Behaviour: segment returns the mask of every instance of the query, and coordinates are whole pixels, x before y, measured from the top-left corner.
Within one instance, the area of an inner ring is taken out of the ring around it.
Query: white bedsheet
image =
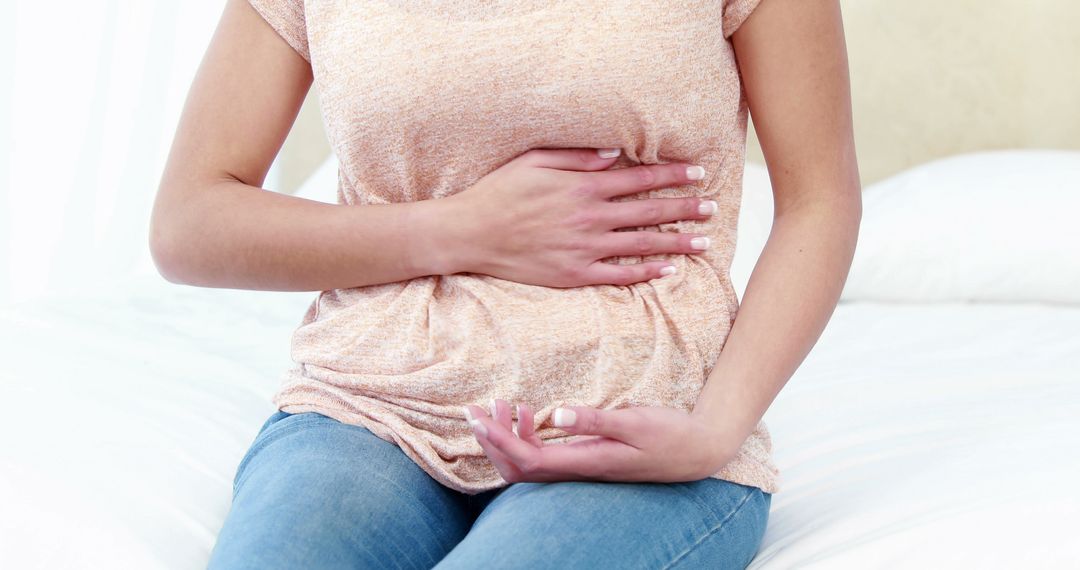
[[[768,532],[753,568],[1080,568],[1080,453],[1080,307],[996,304],[917,305],[846,303],[839,306],[821,340],[766,414],[784,487],[774,497]],[[315,293],[278,293],[184,287],[147,274],[114,289],[4,310],[0,316],[0,434],[0,565],[12,568],[203,568],[228,508],[235,468],[261,423],[274,411],[269,399],[289,361],[288,339]]]
[[[820,342],[766,413],[784,486],[774,497],[770,525],[762,548],[751,568],[1080,568],[1080,414],[1080,307],[1010,304],[894,304],[861,302],[839,304]]]

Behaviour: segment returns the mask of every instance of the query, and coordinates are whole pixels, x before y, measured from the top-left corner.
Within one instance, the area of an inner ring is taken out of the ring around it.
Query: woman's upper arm
[[[228,0],[190,89],[175,135],[158,193],[158,201],[191,197],[187,193],[201,190],[205,182],[232,179],[260,188],[268,170],[291,128],[313,80],[305,43],[302,52],[296,49],[296,35],[286,40],[250,3],[256,1],[262,6],[295,1],[291,0]]]
[[[763,0],[731,35],[748,101],[749,109],[767,164],[774,190],[776,216],[798,205],[827,200],[835,204],[841,199],[861,209],[861,189],[855,153],[847,56],[839,0]]]

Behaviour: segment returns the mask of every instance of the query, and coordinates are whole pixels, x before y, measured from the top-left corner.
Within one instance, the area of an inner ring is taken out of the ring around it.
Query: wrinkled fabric
[[[711,236],[711,248],[701,253],[611,257],[604,261],[621,265],[668,258],[677,266],[677,274],[627,286],[542,287],[471,273],[421,277],[405,281],[319,292],[292,337],[291,355],[296,364],[285,372],[273,403],[287,413],[315,412],[360,426],[397,445],[438,482],[469,495],[507,485],[479,445],[462,414],[462,406],[499,398],[533,407],[539,437],[554,444],[570,436],[548,422],[555,407],[571,404],[610,409],[638,406],[663,406],[691,410],[726,340],[739,305],[728,271],[735,251],[748,111],[730,37],[760,0],[697,2],[496,2],[248,0],[283,39],[311,64],[328,138],[340,162],[338,202],[345,205],[383,204],[443,198],[461,191],[530,148],[621,148],[623,153],[610,169],[677,161],[704,166],[706,179],[685,185],[617,197],[613,201],[692,196],[718,201],[719,211],[708,219],[618,229],[694,233]],[[761,421],[733,459],[713,476],[776,493],[780,484],[767,425]]]

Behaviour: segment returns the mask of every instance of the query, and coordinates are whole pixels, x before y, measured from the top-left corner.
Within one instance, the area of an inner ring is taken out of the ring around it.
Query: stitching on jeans
[[[738,506],[716,526],[710,530],[682,553],[665,566],[662,570],[666,570],[674,566],[680,560],[685,557],[693,550],[705,540],[723,528],[727,521],[736,515],[749,501],[754,495],[756,491],[750,490],[745,496]]]
[[[414,492],[412,488],[405,487],[398,479],[386,476],[384,473],[373,473],[373,477],[382,481],[397,490],[400,495],[404,496]],[[294,432],[308,422],[301,422],[298,424],[294,424],[280,430],[283,435]],[[418,500],[418,503],[432,515],[436,518],[440,518],[440,514],[430,507],[426,501]],[[234,498],[239,489],[248,477],[245,472],[245,477],[240,481],[234,492]],[[373,433],[365,428],[363,429],[376,438]],[[259,446],[260,449],[270,442]],[[343,424],[347,426],[353,424]],[[275,440],[279,437],[275,435]],[[327,418],[330,416],[322,416]]]
[[[268,433],[264,433],[262,438],[259,439],[248,451],[237,468],[237,476],[234,482],[234,487],[233,491],[234,497],[238,492],[240,487],[247,478],[245,469],[256,454],[268,445],[280,437],[296,431],[305,425],[307,422],[300,422],[297,424],[293,424]]]
[[[714,520],[717,519],[717,515],[710,505],[691,489],[689,483],[685,482],[676,482],[677,488],[681,488],[686,491],[682,494],[697,503],[702,510],[704,512],[710,515]]]
[[[277,422],[270,425],[267,430],[258,435],[255,441],[242,460],[237,469],[237,475],[234,479],[233,492],[234,498],[247,477],[244,469],[256,454],[272,442],[287,434],[297,431],[313,421],[319,421],[327,416],[316,415],[307,417],[307,419],[302,418],[284,426]],[[281,420],[283,420],[300,414],[293,414]]]

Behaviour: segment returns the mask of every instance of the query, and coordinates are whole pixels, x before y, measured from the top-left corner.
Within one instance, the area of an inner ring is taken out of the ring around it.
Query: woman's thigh
[[[768,518],[771,496],[758,488],[713,478],[697,481],[681,483],[628,483],[572,481],[548,483],[525,482],[512,484],[494,498],[481,513],[468,535],[436,568],[443,570],[471,568],[636,568],[664,569],[673,568],[746,568],[761,544]]]
[[[238,467],[234,481],[232,504],[211,555],[209,569],[338,568],[431,568],[463,538],[474,519],[465,496],[438,483],[411,460],[399,447],[378,437],[365,428],[344,423],[314,412],[291,414],[278,410],[265,422]]]

